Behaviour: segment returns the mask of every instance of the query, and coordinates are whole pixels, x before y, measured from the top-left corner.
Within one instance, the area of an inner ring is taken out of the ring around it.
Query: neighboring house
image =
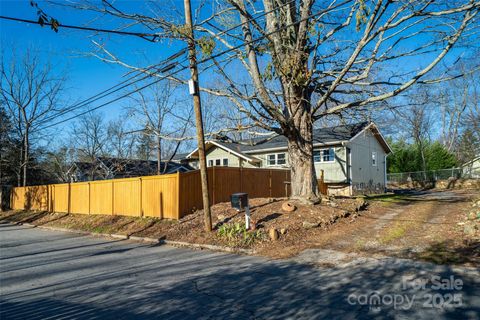
[[[469,178],[480,178],[480,156],[478,156],[473,159],[472,160],[467,162],[462,165],[462,176]]]
[[[357,193],[367,193],[384,192],[386,184],[386,156],[392,152],[388,144],[374,123],[363,122],[355,124],[316,129],[313,131],[314,161],[317,177],[320,177],[322,169],[324,173],[324,181],[328,186],[328,194],[351,195]],[[256,168],[289,168],[289,163],[287,147],[287,140],[284,136],[276,135],[272,139],[257,138],[235,142],[226,139],[206,141],[207,166],[222,166]],[[189,160],[198,160],[198,148],[185,157]],[[198,167],[197,163],[191,163],[192,167]]]
[[[125,159],[102,157],[97,157],[93,162],[75,162],[67,173],[71,182],[91,181],[98,180],[135,177],[153,175],[157,175],[157,161],[132,159]],[[193,170],[194,169],[187,164],[183,164],[171,161],[167,162],[161,162],[160,170],[161,174],[168,174]]]

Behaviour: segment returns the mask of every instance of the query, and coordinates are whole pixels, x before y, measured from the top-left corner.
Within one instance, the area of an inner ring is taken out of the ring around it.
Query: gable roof
[[[373,122],[362,122],[358,123],[322,128],[313,129],[313,145],[317,146],[339,144],[343,142],[347,142],[351,140],[367,129],[372,129],[374,135],[388,154],[391,150],[386,141],[380,133],[378,129]],[[206,142],[206,148],[209,149],[211,145],[215,145],[235,154],[242,157],[249,157],[248,154],[253,154],[266,151],[287,148],[287,139],[284,135],[272,134],[271,136],[241,140],[237,142],[227,141],[210,140]],[[197,148],[186,157],[190,158],[197,152]],[[250,161],[258,159],[250,157]]]
[[[258,159],[245,154],[242,151],[238,150],[234,150],[236,149],[231,146],[235,143],[221,141],[216,141],[210,140],[205,142],[205,147],[206,151],[207,151],[213,147],[219,147],[224,150],[237,156],[247,161],[247,162],[251,162],[255,163],[261,161]],[[194,149],[189,155],[188,153],[187,159],[190,158],[196,158],[199,156],[193,156],[198,152],[198,148]]]

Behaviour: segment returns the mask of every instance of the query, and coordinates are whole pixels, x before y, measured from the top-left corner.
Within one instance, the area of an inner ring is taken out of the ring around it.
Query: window
[[[333,162],[335,159],[335,152],[334,148],[330,148],[326,149],[314,150],[313,153],[314,162]]]
[[[267,161],[269,166],[272,165],[276,165],[276,156],[275,154],[271,154],[267,156]]]
[[[286,163],[286,154],[284,153],[279,153],[275,154],[271,154],[267,155],[267,165],[270,166],[281,165],[285,165]]]
[[[221,158],[217,159],[209,159],[208,162],[208,167],[219,166],[228,166],[229,162],[228,158]]]
[[[335,152],[333,148],[328,148],[330,149],[326,149],[322,150],[322,161],[325,162],[333,162],[335,158]]]
[[[378,152],[374,151],[372,153],[372,166],[377,166],[377,153]]]

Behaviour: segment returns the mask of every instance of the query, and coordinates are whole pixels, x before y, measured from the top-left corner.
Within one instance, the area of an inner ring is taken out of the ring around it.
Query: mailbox
[[[248,194],[246,193],[235,193],[231,195],[231,204],[232,208],[234,208],[240,211],[244,209],[248,208]]]

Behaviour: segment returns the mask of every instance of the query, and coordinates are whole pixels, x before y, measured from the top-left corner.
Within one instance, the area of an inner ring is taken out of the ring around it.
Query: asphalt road
[[[109,240],[0,223],[0,284],[1,288],[0,319],[252,319],[373,319],[480,319],[480,278],[477,270],[457,269],[393,259],[375,262],[364,261],[341,267],[320,267],[286,260],[272,261],[263,258],[175,248],[164,245],[150,245],[121,240]],[[436,288],[440,282],[455,286],[455,288]]]

